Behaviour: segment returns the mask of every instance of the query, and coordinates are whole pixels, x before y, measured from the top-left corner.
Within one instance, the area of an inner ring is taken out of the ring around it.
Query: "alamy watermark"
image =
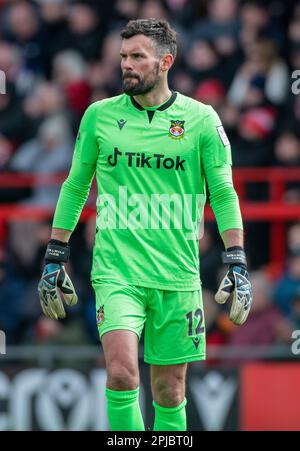
[[[2,354],[6,354],[6,336],[4,331],[0,330],[0,355]]]
[[[300,94],[300,70],[294,70],[292,74],[292,79],[296,79],[295,80],[292,84],[291,89],[293,94],[296,95]]]
[[[6,77],[4,71],[0,70],[0,94],[6,94]]]
[[[96,225],[99,230],[110,229],[122,229],[139,230],[143,229],[160,230],[182,230],[187,240],[200,239],[203,235],[204,228],[203,213],[206,197],[204,194],[153,193],[149,195],[138,193],[133,193],[129,195],[127,186],[120,186],[116,195],[105,193],[99,195],[97,199],[97,216]]]
[[[291,349],[293,354],[295,355],[299,355],[300,353],[300,330],[294,330],[292,333],[292,334],[291,338],[295,340],[292,344]]]

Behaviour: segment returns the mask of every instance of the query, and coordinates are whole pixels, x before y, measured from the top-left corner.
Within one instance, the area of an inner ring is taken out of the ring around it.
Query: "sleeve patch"
[[[230,143],[223,126],[221,125],[216,127],[220,138],[224,146],[230,145]]]

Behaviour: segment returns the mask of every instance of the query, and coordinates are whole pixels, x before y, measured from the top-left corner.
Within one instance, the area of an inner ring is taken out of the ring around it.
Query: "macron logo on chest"
[[[172,158],[168,157],[166,158],[164,154],[160,154],[158,153],[151,156],[147,156],[142,152],[121,152],[116,146],[114,149],[114,153],[108,156],[108,164],[113,167],[117,166],[120,159],[125,159],[128,167],[143,168],[149,168],[173,170],[178,171],[185,171],[184,164],[187,161],[180,158],[182,157],[178,156]]]
[[[118,125],[120,130],[122,130],[122,129],[126,123],[127,121],[123,119],[119,119],[121,120],[117,120]]]

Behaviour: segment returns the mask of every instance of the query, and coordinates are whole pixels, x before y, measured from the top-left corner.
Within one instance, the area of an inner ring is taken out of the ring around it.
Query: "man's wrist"
[[[244,251],[244,248],[242,246],[234,245],[236,246],[231,246],[226,249],[226,251],[240,250]]]
[[[247,268],[247,262],[246,255],[242,246],[232,246],[226,249],[226,251],[222,252],[222,260],[223,264],[234,265],[241,266]]]
[[[50,239],[50,240],[47,247],[45,257],[45,263],[59,263],[68,262],[70,254],[70,248],[68,243],[67,242],[63,242],[55,239]]]

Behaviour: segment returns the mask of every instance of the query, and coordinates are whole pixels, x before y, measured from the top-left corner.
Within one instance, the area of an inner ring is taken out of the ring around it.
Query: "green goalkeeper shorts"
[[[106,332],[123,329],[135,332],[140,340],[145,325],[144,348],[144,359],[146,363],[157,365],[177,364],[205,359],[206,346],[205,335],[205,326],[201,290],[184,292],[153,289],[113,282],[103,282],[92,284],[96,294],[97,323],[100,339]]]

